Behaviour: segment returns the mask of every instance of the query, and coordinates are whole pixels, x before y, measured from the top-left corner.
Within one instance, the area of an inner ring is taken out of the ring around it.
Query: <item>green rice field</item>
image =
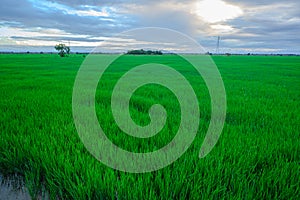
[[[153,104],[162,104],[169,115],[165,126],[160,133],[153,137],[145,139],[138,139],[123,133],[115,123],[110,107],[110,100],[113,87],[121,76],[133,67],[141,64],[157,62],[171,66],[182,74],[191,84],[197,96],[201,115],[199,128],[196,138],[188,150],[177,161],[166,167],[154,172],[135,174],[118,171],[110,168],[95,159],[86,149],[79,137],[73,120],[72,107],[72,95],[75,78],[81,64],[86,58],[82,55],[71,55],[65,59],[53,54],[1,54],[0,61],[0,172],[3,176],[18,175],[24,178],[25,184],[32,198],[37,198],[40,191],[44,188],[52,199],[205,199],[300,199],[300,56],[212,56],[224,81],[227,97],[227,115],[222,135],[214,148],[205,158],[199,159],[199,152],[210,121],[211,109],[210,97],[206,85],[193,68],[173,55],[153,56],[140,56],[126,55],[115,61],[99,82],[96,98],[96,111],[99,122],[110,140],[122,148],[132,152],[151,152],[161,148],[173,139],[180,122],[180,106],[175,96],[166,88],[156,85],[148,85],[136,90],[130,102],[130,112],[133,119],[138,125],[146,125],[150,122],[148,111]]]

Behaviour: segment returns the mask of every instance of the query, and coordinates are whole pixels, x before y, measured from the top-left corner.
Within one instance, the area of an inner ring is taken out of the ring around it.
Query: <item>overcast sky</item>
[[[265,53],[300,53],[300,0],[151,0],[72,0],[68,1],[58,0],[1,0],[0,13],[0,51],[54,51],[53,46],[58,43],[70,44],[73,50],[84,51],[100,44],[104,41],[123,41],[115,34],[135,28],[150,27],[160,27],[174,29],[190,36],[200,43],[208,51],[212,52],[216,51],[217,36],[221,36],[220,51],[232,53],[238,52]]]

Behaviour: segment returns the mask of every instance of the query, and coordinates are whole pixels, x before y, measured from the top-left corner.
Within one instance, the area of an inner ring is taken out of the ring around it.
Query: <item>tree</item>
[[[146,51],[142,49],[138,50],[130,50],[125,54],[138,55],[162,55],[164,54],[160,51],[156,51],[148,50]]]
[[[58,54],[62,57],[64,57],[70,53],[70,47],[69,47],[64,44],[59,44],[54,47],[58,52]]]

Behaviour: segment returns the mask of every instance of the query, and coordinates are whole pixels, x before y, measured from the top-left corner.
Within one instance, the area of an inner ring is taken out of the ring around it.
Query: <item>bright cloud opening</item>
[[[233,19],[242,15],[243,14],[243,10],[239,7],[234,5],[229,4],[221,0],[203,0],[199,2],[198,2],[196,6],[196,8],[194,12],[195,13],[199,16],[205,21],[210,23],[214,23],[224,21],[231,19]]]
[[[213,30],[217,31],[218,35],[220,33],[224,34],[228,33],[232,33],[234,30],[235,29],[231,26],[227,25],[222,25],[218,24],[216,25],[214,24],[210,26]]]
[[[106,11],[105,10],[100,12],[98,11],[93,10],[89,10],[83,11],[85,10],[79,10],[81,11],[76,11],[71,14],[78,14],[80,16],[88,16],[103,17],[109,17],[109,13]]]

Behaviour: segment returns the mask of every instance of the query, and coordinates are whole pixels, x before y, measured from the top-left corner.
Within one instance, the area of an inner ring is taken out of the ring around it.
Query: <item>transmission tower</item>
[[[219,36],[218,35],[217,43],[216,54],[219,54],[220,52],[220,41],[221,37]]]

